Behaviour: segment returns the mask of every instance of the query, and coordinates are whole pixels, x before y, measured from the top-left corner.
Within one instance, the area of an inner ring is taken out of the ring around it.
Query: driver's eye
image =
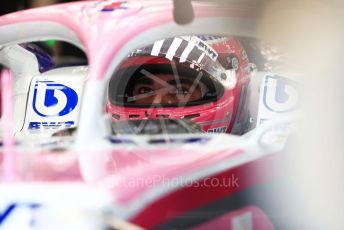
[[[153,92],[153,89],[152,89],[148,87],[140,87],[138,91],[140,95],[141,94],[144,94]]]

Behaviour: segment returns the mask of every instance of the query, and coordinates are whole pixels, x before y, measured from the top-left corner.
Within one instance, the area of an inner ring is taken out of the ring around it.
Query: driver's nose
[[[168,104],[175,103],[176,101],[175,97],[169,93],[165,93],[163,94],[159,94],[155,95],[153,102],[153,104]]]
[[[161,102],[161,97],[163,97],[159,94],[158,94],[154,96],[152,103],[155,104],[160,104]]]

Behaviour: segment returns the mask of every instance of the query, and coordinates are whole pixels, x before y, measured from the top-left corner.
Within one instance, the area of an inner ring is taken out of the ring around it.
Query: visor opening
[[[130,114],[129,116],[129,120],[130,119],[140,118],[140,115],[136,114]]]
[[[120,118],[120,115],[118,114],[112,114],[112,117],[117,120],[121,119]]]
[[[185,114],[184,119],[192,120],[191,119],[201,116],[200,115],[198,112],[197,114],[192,114],[186,115]]]

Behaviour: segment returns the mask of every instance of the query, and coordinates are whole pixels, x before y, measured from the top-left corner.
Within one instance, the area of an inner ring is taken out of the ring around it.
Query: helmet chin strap
[[[180,25],[184,25],[192,22],[194,18],[194,13],[192,5],[191,0],[174,0],[174,9],[173,13],[175,22]]]

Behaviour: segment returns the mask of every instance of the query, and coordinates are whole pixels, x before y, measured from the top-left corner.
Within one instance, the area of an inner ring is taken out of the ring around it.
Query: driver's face
[[[198,82],[194,82],[186,77],[180,76],[179,81],[175,76],[168,74],[154,74],[154,79],[146,77],[140,78],[133,87],[133,96],[135,104],[166,104],[185,103],[201,99],[202,95]]]

